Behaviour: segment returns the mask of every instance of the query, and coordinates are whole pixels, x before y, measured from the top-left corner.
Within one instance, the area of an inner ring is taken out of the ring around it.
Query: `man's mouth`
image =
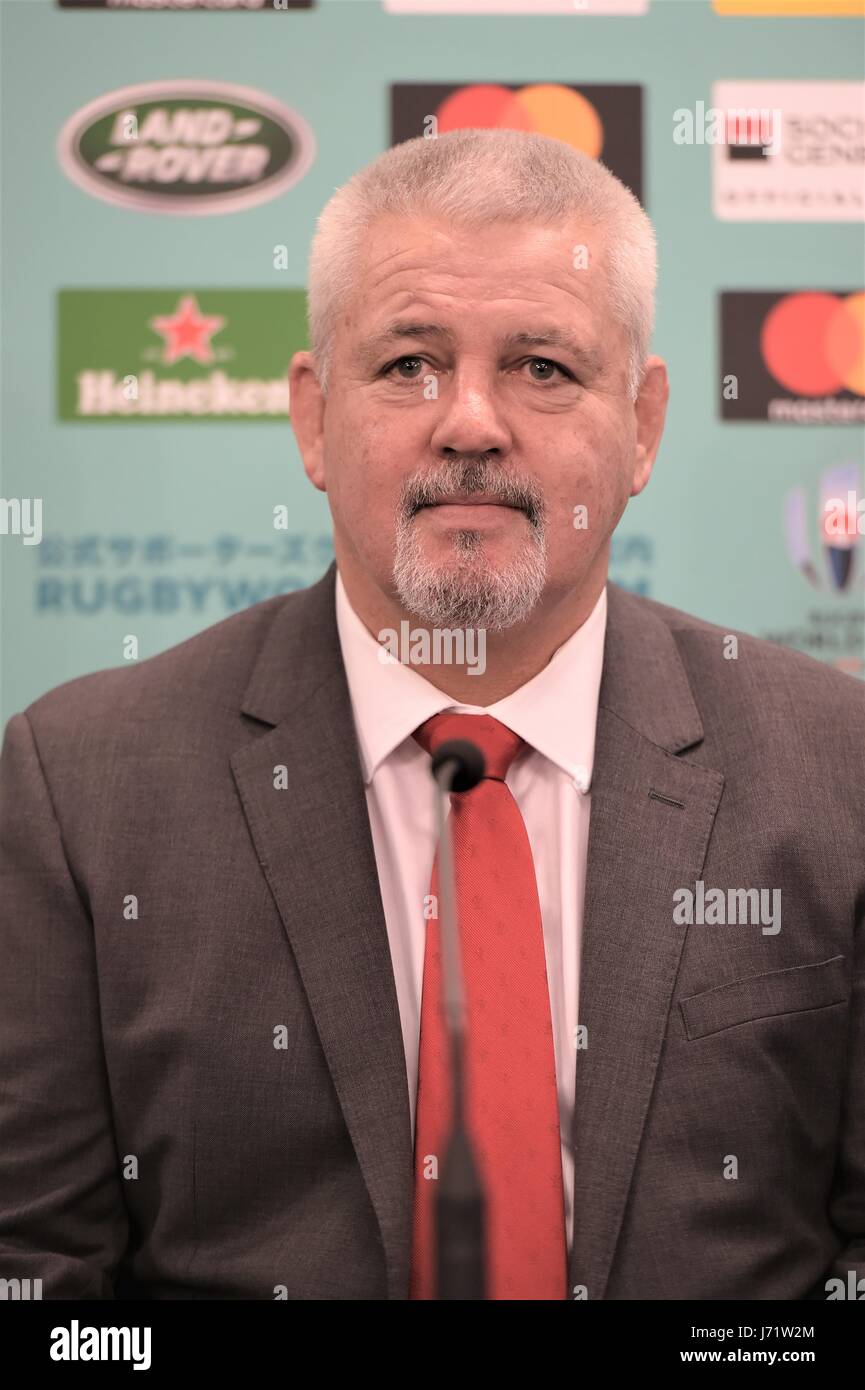
[[[424,504],[419,510],[425,509],[429,507],[450,506],[498,506],[518,510],[523,510],[496,497],[486,494],[475,494],[471,495],[459,494],[453,494],[434,503]]]

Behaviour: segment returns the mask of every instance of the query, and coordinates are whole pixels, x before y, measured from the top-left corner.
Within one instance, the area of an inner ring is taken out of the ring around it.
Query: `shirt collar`
[[[382,648],[351,607],[338,569],[336,581],[336,619],[354,717],[364,779],[368,786],[382,762],[427,719],[444,710],[489,715],[497,719],[570,776],[580,791],[588,791],[591,782],[597,714],[607,616],[606,585],[584,623],[556,650],[548,664],[531,679],[499,701],[487,707],[460,704],[432,684],[412,666],[381,661]]]

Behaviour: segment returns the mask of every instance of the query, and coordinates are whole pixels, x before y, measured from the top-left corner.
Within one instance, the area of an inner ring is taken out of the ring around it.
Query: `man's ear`
[[[312,354],[307,351],[298,351],[293,356],[289,367],[290,419],[297,440],[306,474],[315,487],[326,492],[324,462],[323,437],[325,398],[321,391],[316,374]]]
[[[643,490],[649,480],[663,431],[669,394],[669,382],[666,364],[659,356],[651,356],[645,361],[641,387],[633,407],[636,418],[636,445],[631,496],[636,496]]]

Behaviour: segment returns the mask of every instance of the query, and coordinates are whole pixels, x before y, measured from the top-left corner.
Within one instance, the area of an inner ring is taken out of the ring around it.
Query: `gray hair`
[[[479,233],[492,222],[562,224],[577,220],[606,229],[607,288],[611,311],[625,329],[628,345],[628,384],[631,398],[636,400],[654,325],[654,296],[657,274],[656,240],[652,224],[634,194],[600,162],[558,139],[510,129],[459,129],[433,138],[417,137],[386,150],[334,192],[319,217],[310,252],[308,284],[308,317],[310,345],[321,390],[327,392],[333,340],[339,317],[355,291],[357,268],[373,223],[382,216],[437,216]]]

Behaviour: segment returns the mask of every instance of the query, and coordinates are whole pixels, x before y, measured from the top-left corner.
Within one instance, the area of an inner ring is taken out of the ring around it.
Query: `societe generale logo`
[[[263,93],[233,84],[180,79],[141,84],[111,91],[77,111],[63,126],[58,143],[58,156],[65,173],[78,186],[97,198],[139,211],[187,215],[209,215],[240,210],[275,198],[301,179],[315,159],[315,142],[310,127],[296,112]]]

